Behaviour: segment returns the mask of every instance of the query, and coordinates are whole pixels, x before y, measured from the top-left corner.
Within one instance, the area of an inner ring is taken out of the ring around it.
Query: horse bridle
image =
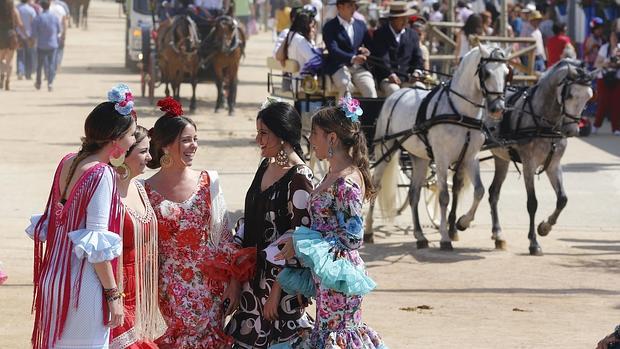
[[[492,57],[496,51],[500,51],[500,48],[495,48],[488,57],[481,57],[476,70],[474,74],[478,76],[481,92],[485,100],[488,95],[492,96],[495,95],[499,96],[493,100],[505,100],[505,88],[501,91],[489,91],[484,81],[488,78],[486,69],[484,69],[486,64],[494,62],[499,63],[507,64],[507,60],[503,58]],[[480,104],[475,102],[471,100],[465,96],[455,91],[450,88],[449,91],[451,92],[475,106],[482,109],[486,107],[484,104]]]
[[[569,89],[571,85],[576,85],[576,84],[589,87],[591,84],[591,79],[581,76],[577,78],[567,78],[562,84],[561,99],[561,111],[563,117],[567,117],[573,121],[566,123],[562,122],[562,126],[574,123],[578,123],[581,118],[579,115],[574,115],[567,112],[565,108],[567,100],[571,98]]]

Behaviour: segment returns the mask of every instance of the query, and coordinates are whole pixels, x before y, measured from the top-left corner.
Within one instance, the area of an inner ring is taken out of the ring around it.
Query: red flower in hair
[[[157,102],[157,106],[161,108],[159,109],[167,114],[165,115],[172,116],[180,116],[184,114],[183,110],[182,109],[182,105],[172,97],[169,96],[162,99],[161,99]]]

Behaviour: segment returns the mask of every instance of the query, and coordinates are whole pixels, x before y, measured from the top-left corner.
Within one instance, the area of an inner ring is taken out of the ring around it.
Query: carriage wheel
[[[441,215],[439,200],[439,194],[437,182],[436,167],[434,163],[431,163],[427,170],[427,178],[424,187],[422,188],[425,205],[428,216],[431,223],[435,228],[439,228]],[[449,192],[452,190],[452,176],[449,174],[447,183]]]

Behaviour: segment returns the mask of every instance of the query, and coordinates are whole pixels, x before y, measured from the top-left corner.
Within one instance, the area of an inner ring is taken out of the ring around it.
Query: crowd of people
[[[0,0],[0,48],[0,86],[6,90],[10,90],[10,81],[15,53],[17,51],[16,72],[18,80],[26,79],[31,81],[35,73],[35,88],[40,89],[44,78],[46,79],[48,92],[53,90],[53,83],[57,72],[61,65],[64,53],[64,48],[69,20],[69,6],[62,0],[20,0],[19,4],[15,7],[12,0]]]
[[[86,118],[80,150],[62,157],[54,174],[51,190],[43,214],[34,215],[26,232],[34,241],[34,300],[35,320],[32,338],[33,348],[172,348],[179,349],[270,348],[352,348],[387,349],[380,336],[362,321],[362,298],[376,286],[367,274],[358,250],[363,242],[362,205],[375,194],[370,177],[367,149],[358,119],[363,112],[355,99],[343,98],[338,106],[323,108],[314,115],[310,140],[318,158],[328,161],[331,169],[315,188],[312,170],[304,164],[301,146],[301,117],[291,104],[268,99],[256,116],[257,143],[263,159],[246,194],[244,215],[233,231],[217,171],[191,169],[198,147],[196,123],[184,115],[181,105],[170,96],[156,103],[164,113],[149,131],[137,124],[132,92],[121,83],[108,92],[108,100],[97,105]],[[147,167],[158,171],[146,180],[136,179]],[[313,317],[305,311],[312,298],[318,306]],[[157,321],[161,312],[164,322]]]
[[[297,78],[305,74],[326,74],[342,96],[347,92],[357,91],[364,97],[388,96],[398,89],[417,80],[426,73],[430,72],[429,52],[437,53],[441,44],[436,41],[428,41],[426,34],[427,23],[447,20],[448,11],[446,1],[410,2],[393,1],[384,3],[386,12],[370,11],[366,1],[335,0],[335,13],[329,13],[329,6],[322,7],[321,22],[315,19],[321,10],[309,4],[292,7],[281,1],[276,12],[276,31],[278,35],[273,55],[284,64],[285,59],[292,59],[298,62],[301,68]],[[597,133],[605,117],[610,117],[613,135],[620,135],[620,108],[614,108],[620,89],[620,74],[618,68],[617,33],[618,21],[605,21],[599,17],[593,17],[588,26],[589,34],[582,44],[574,41],[567,34],[566,14],[562,15],[556,6],[514,3],[509,5],[507,32],[508,37],[534,38],[535,50],[533,68],[540,75],[563,58],[581,58],[591,70],[596,69],[597,80],[594,87],[597,92],[593,133]],[[479,36],[499,35],[499,10],[494,2],[468,2],[461,0],[454,7],[454,19],[463,25],[455,34],[455,66],[470,49],[477,45]],[[520,63],[528,66],[528,56],[521,56]],[[615,43],[611,51],[607,50],[607,42]],[[513,51],[520,50],[518,44],[513,44]]]

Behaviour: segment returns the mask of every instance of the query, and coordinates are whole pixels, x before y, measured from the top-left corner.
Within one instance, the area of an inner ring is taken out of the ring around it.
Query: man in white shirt
[[[546,54],[542,34],[539,28],[539,26],[543,18],[542,14],[536,10],[530,14],[529,19],[531,25],[533,29],[531,35],[536,41],[536,50],[534,68],[537,72],[542,72],[546,70]]]

